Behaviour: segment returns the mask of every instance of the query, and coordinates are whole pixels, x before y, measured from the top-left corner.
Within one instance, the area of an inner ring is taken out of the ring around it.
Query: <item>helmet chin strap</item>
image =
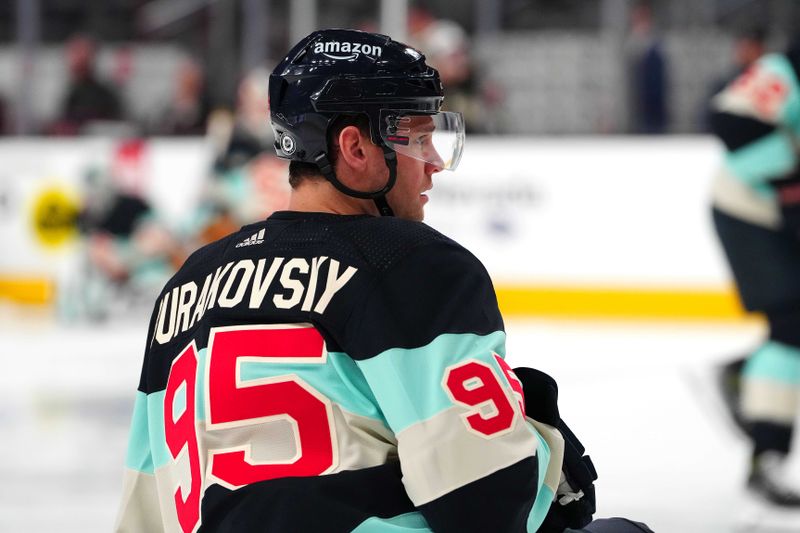
[[[397,160],[396,153],[385,145],[383,147],[384,159],[389,171],[389,179],[387,183],[388,188],[384,194],[375,197],[373,200],[381,216],[394,216],[394,212],[387,202],[386,195],[396,182],[397,174]]]
[[[370,192],[357,191],[348,187],[339,181],[331,164],[325,153],[322,153],[315,157],[315,162],[321,173],[336,189],[345,194],[357,198],[373,200],[381,216],[395,216],[386,199],[386,195],[396,183],[397,175],[397,160],[396,153],[385,145],[382,146],[386,165],[389,170],[389,177],[384,187],[378,190]]]

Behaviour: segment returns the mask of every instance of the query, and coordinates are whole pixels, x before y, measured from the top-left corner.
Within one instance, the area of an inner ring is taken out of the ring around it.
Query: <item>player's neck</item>
[[[303,212],[318,212],[347,215],[369,214],[377,217],[377,210],[373,201],[354,198],[346,195],[337,190],[328,181],[313,181],[309,180],[302,183],[292,190],[289,203],[289,210]]]

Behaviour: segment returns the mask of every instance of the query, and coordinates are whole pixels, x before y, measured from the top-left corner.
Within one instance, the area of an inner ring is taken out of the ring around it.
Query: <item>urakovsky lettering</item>
[[[356,274],[358,268],[342,265],[339,261],[323,256],[310,259],[275,257],[267,266],[267,259],[261,259],[255,262],[250,258],[228,263],[205,276],[200,289],[195,281],[190,281],[167,292],[157,304],[158,314],[152,341],[163,345],[179,334],[193,327],[206,311],[216,305],[222,308],[230,308],[245,304],[251,309],[261,308],[268,293],[272,294],[270,303],[279,309],[292,309],[298,306],[304,311],[312,311],[319,314],[324,313],[333,298]],[[328,271],[323,274],[324,266]]]

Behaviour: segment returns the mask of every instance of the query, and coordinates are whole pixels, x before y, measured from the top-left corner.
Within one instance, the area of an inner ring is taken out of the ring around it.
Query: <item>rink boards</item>
[[[426,222],[465,245],[483,261],[495,282],[501,306],[508,316],[601,316],[740,320],[742,315],[711,226],[708,204],[709,183],[721,159],[721,148],[713,138],[703,136],[650,138],[634,137],[528,138],[511,137],[469,138],[461,165],[455,173],[445,172],[435,176]],[[29,302],[49,302],[55,297],[60,277],[79,251],[80,240],[70,223],[103,174],[120,167],[119,143],[106,139],[12,140],[0,142],[0,157],[4,163],[0,179],[0,240],[11,253],[0,255],[0,297]],[[140,145],[138,154],[123,153],[122,164],[136,168],[133,177],[170,225],[180,226],[196,204],[212,158],[211,146],[203,139],[152,139]]]

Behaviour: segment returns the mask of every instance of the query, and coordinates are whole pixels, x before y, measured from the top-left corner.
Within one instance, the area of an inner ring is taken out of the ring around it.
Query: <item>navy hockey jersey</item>
[[[760,226],[776,229],[782,225],[781,215],[776,190],[776,182],[797,171],[800,136],[800,85],[797,60],[783,54],[766,54],[712,99],[712,128],[726,147],[724,162],[712,185],[712,194],[715,207],[730,215]]]
[[[195,252],[159,295],[149,327],[144,363],[135,403],[118,531],[309,532],[536,531],[548,511],[561,470],[557,433],[525,417],[521,385],[503,359],[505,335],[492,284],[482,264],[464,248],[423,224],[396,219],[316,213],[281,212]]]

